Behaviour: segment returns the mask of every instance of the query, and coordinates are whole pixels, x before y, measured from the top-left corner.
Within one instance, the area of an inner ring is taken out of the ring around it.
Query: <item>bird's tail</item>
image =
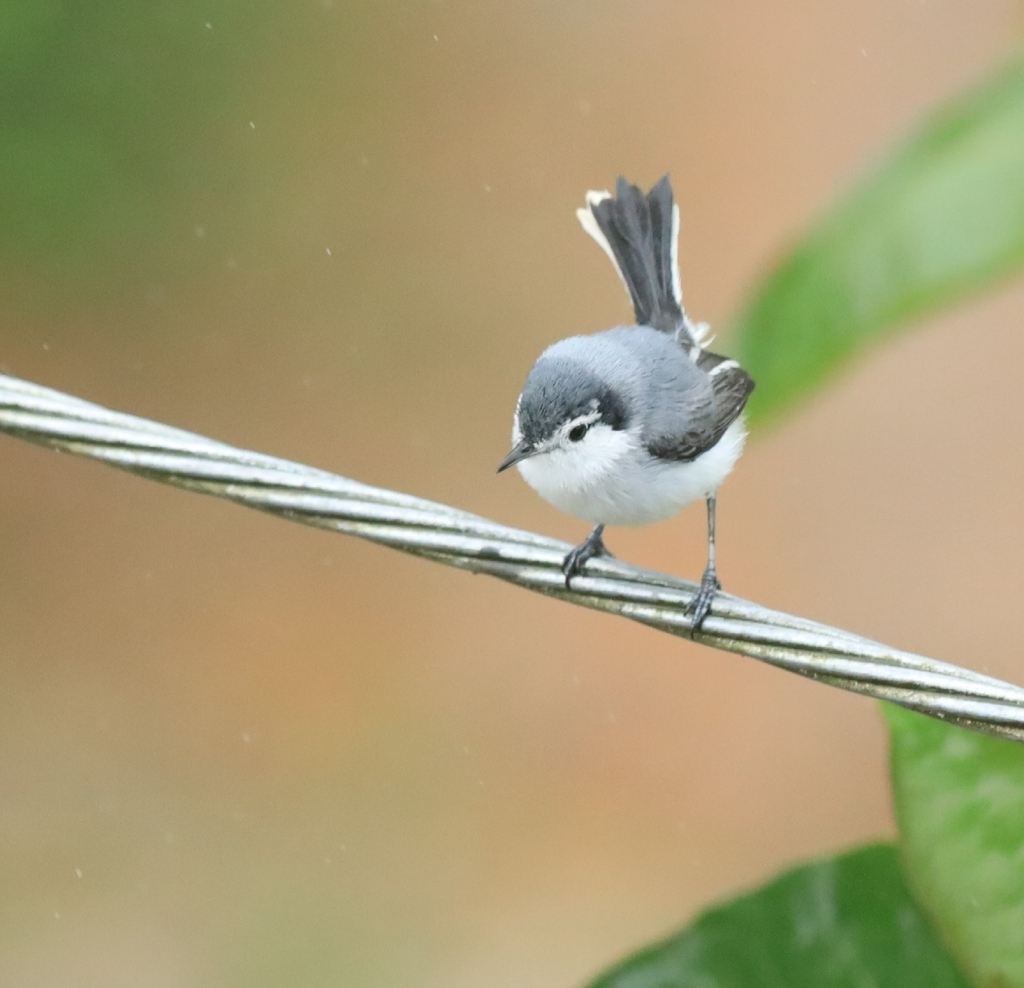
[[[645,196],[641,189],[620,177],[617,181],[615,197],[606,191],[587,193],[585,207],[576,211],[584,229],[609,256],[628,292],[639,324],[652,326],[677,336],[682,343],[700,347],[705,341],[707,326],[691,323],[683,309],[677,255],[679,211],[675,203],[667,174]]]

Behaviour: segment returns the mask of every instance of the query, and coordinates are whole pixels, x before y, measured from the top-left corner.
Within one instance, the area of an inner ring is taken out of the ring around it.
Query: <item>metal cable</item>
[[[608,558],[593,559],[567,591],[560,567],[569,545],[540,535],[507,527],[445,505],[369,486],[305,465],[241,449],[145,419],[116,412],[10,376],[0,375],[0,430],[35,443],[95,459],[165,483],[224,498],[296,521],[361,537],[452,566],[492,576],[576,604],[610,612],[707,645],[748,656],[836,687],[889,701],[979,731],[1024,742],[1024,688],[955,666],[894,649],[845,631],[772,610],[724,593],[716,596],[711,613],[696,633],[686,610],[697,589],[694,584]]]

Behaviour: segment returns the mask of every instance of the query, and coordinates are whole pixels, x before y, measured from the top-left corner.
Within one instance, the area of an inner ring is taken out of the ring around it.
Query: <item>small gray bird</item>
[[[642,525],[667,519],[700,496],[706,498],[708,518],[708,560],[699,591],[690,608],[694,629],[702,624],[720,587],[715,566],[715,493],[740,456],[747,435],[741,414],[754,383],[737,362],[706,350],[709,326],[691,322],[683,309],[677,257],[679,213],[667,175],[646,194],[619,177],[615,195],[591,191],[577,214],[583,228],[608,255],[629,292],[637,324],[559,341],[543,352],[529,373],[516,407],[512,431],[513,447],[498,468],[498,473],[515,464],[529,486],[557,508],[596,525],[585,540],[566,555],[562,566],[567,588],[589,559],[607,553],[602,538],[605,525]]]

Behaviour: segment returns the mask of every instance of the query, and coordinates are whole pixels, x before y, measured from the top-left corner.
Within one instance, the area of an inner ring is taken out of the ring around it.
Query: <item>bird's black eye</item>
[[[587,425],[582,424],[578,424],[569,431],[568,438],[573,442],[578,442],[582,440],[586,434],[588,429]]]

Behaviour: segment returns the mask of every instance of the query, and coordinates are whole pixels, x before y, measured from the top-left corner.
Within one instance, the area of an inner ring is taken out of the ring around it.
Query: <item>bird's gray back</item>
[[[541,390],[548,396],[559,392],[584,395],[588,390],[599,388],[621,401],[623,420],[620,426],[638,431],[645,445],[693,431],[712,416],[715,398],[708,376],[694,365],[684,349],[672,336],[648,326],[617,327],[594,335],[567,338],[549,347],[538,360],[523,392],[524,407],[530,400],[531,389],[538,397]]]

